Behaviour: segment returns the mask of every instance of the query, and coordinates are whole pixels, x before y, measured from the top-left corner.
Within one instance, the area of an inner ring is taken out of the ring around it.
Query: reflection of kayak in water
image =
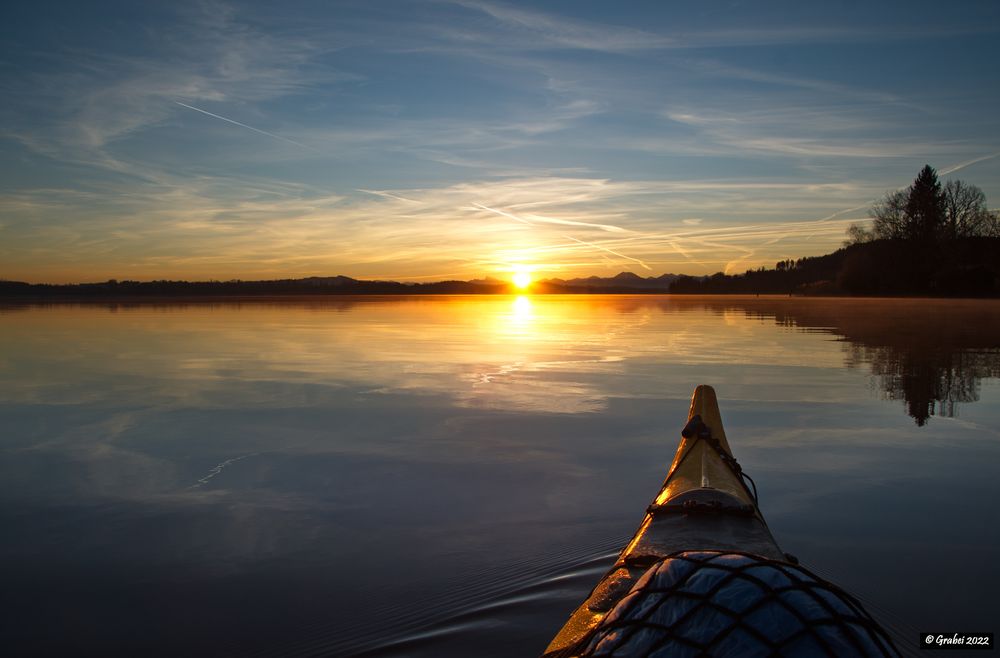
[[[714,389],[701,385],[694,391],[688,421],[665,481],[636,532],[609,571],[556,635],[545,652],[547,658],[578,656],[898,656],[890,639],[854,598],[799,566],[777,546],[757,506],[755,484],[743,474],[728,445]]]

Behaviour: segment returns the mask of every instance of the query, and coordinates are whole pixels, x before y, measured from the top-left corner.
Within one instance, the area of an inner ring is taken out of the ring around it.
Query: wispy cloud
[[[147,46],[159,56],[84,52],[72,53],[63,68],[49,72],[21,72],[10,81],[16,100],[7,110],[15,110],[5,129],[6,135],[51,158],[115,169],[120,160],[107,150],[123,139],[171,119],[175,103],[210,114],[190,103],[209,102],[262,102],[303,88],[307,84],[337,79],[336,72],[310,73],[302,67],[321,49],[305,38],[284,39],[275,34],[253,29],[226,5],[205,3],[197,14],[179,13],[172,39],[152,40]],[[304,144],[216,115],[220,118],[299,146]]]
[[[677,108],[665,113],[666,118],[697,130],[702,143],[724,148],[728,153],[760,153],[781,156],[871,159],[876,158],[916,158],[955,151],[956,145],[921,142],[906,134],[894,138],[885,136],[890,130],[888,119],[879,123],[875,113],[851,108],[837,109],[787,105],[783,107],[747,108],[739,112],[714,108],[685,109]]]
[[[817,78],[812,78],[753,69],[737,66],[714,60],[701,59],[699,60],[687,60],[685,65],[690,67],[700,75],[762,83],[775,86],[818,92],[832,97],[854,99],[882,103],[899,103],[901,99],[896,95],[887,92],[883,89],[865,89],[854,86]]]
[[[22,195],[4,213],[22,226],[18,249],[0,247],[0,257],[13,269],[33,261],[46,263],[50,280],[82,263],[105,278],[298,276],[339,273],[363,277],[425,278],[429,271],[466,279],[508,270],[512,263],[527,263],[552,274],[638,267],[650,272],[680,268],[695,273],[724,269],[734,253],[765,262],[815,252],[819,243],[839,243],[849,219],[821,222],[761,222],[727,225],[720,221],[733,205],[761,205],[754,214],[764,220],[777,210],[805,214],[843,204],[843,199],[872,190],[845,185],[770,183],[747,181],[617,181],[587,178],[543,177],[469,182],[438,188],[371,190],[356,198],[329,194],[309,187],[205,178],[195,187],[180,183],[138,195],[119,184],[104,189],[105,204],[81,215],[68,196],[62,209],[78,220],[61,227],[32,225],[28,217],[51,211],[52,195],[48,190]],[[693,214],[703,221],[690,225]]]
[[[514,4],[484,0],[446,0],[451,4],[473,10],[489,16],[509,31],[504,33],[491,32],[464,24],[447,30],[436,29],[437,36],[448,35],[453,44],[464,46],[473,42],[491,47],[546,49],[558,48],[587,50],[612,53],[627,53],[681,49],[725,48],[826,43],[833,44],[918,40],[990,33],[991,28],[980,25],[936,25],[932,28],[899,23],[886,27],[874,27],[850,23],[818,25],[805,24],[728,27],[703,27],[699,29],[638,28],[606,21],[583,20],[567,13],[547,12]],[[754,22],[758,15],[743,18],[721,17],[722,22],[737,23]]]
[[[484,13],[505,25],[531,34],[536,40],[536,47],[557,47],[616,52],[666,48],[675,43],[671,38],[636,29],[583,21],[569,17],[499,3],[480,0],[452,0],[454,4]]]

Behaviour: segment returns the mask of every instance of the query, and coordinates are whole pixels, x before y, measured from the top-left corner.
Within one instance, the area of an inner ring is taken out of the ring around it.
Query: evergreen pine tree
[[[934,241],[943,234],[945,227],[945,196],[935,170],[929,165],[925,165],[909,188],[905,210],[906,221],[905,237],[929,243]]]

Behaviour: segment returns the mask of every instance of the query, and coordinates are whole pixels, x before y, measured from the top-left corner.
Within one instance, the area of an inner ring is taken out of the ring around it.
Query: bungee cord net
[[[680,658],[710,656],[726,657],[787,656],[825,657],[862,656],[900,656],[891,640],[856,599],[802,567],[741,552],[723,551],[686,551],[669,556],[650,568],[589,635],[580,642],[572,656],[643,656]]]

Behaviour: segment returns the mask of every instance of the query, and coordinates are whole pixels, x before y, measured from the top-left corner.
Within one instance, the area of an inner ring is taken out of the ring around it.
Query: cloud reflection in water
[[[758,298],[525,296],[349,299],[257,304],[70,305],[7,309],[0,316],[0,415],[5,431],[0,450],[0,520],[9,530],[0,547],[8,593],[19,600],[16,646],[27,646],[40,624],[68,628],[81,619],[103,646],[129,651],[156,637],[167,652],[195,643],[222,652],[261,646],[284,652],[291,638],[333,653],[354,653],[410,619],[417,629],[468,613],[474,600],[458,592],[500,597],[503,584],[542,588],[543,602],[489,613],[506,633],[523,632],[522,654],[538,651],[592,581],[557,593],[525,576],[553,577],[625,540],[663,475],[693,384],[710,383],[720,391],[730,435],[738,438],[740,460],[766,488],[768,518],[777,533],[824,565],[896,545],[910,507],[934,511],[940,489],[983,500],[997,493],[990,477],[1000,422],[995,413],[1000,307],[996,302]],[[946,536],[961,536],[974,556],[997,545],[981,519],[949,511],[942,538],[919,538],[928,552],[942,547]],[[913,581],[862,570],[847,575],[877,585],[888,599],[920,606],[898,583]],[[942,404],[965,422],[942,429],[926,412]],[[903,398],[920,428],[878,397]],[[399,600],[432,601],[416,617]],[[183,607],[175,602],[176,582],[184,583]],[[531,623],[513,620],[530,608]],[[389,622],[371,627],[373,613]],[[481,628],[467,638],[482,643]]]

